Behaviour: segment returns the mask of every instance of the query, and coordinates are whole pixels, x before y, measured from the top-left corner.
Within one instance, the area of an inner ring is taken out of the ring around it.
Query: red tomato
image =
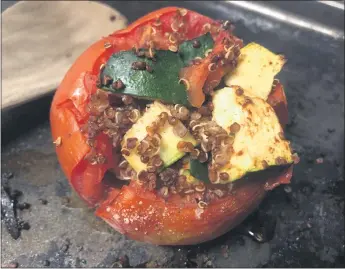
[[[202,212],[193,204],[180,205],[180,197],[174,197],[170,202],[162,200],[153,192],[147,191],[133,181],[128,185],[119,190],[105,184],[102,180],[106,171],[117,168],[118,156],[113,154],[111,143],[105,135],[99,135],[96,140],[96,151],[104,155],[107,161],[103,164],[91,165],[84,157],[91,151],[86,138],[80,128],[88,119],[87,105],[91,96],[96,90],[96,82],[101,64],[105,63],[112,53],[123,50],[129,50],[135,47],[147,46],[148,37],[152,34],[151,23],[161,24],[157,28],[153,40],[158,48],[167,49],[168,44],[163,35],[167,32],[172,32],[174,16],[183,16],[185,39],[191,39],[199,36],[204,32],[203,26],[208,23],[217,24],[209,18],[192,11],[183,10],[179,12],[177,7],[168,7],[153,12],[141,18],[123,30],[114,33],[98,41],[87,49],[76,61],[69,70],[60,85],[55,95],[51,107],[50,118],[53,141],[61,139],[61,143],[56,145],[56,151],[60,164],[70,183],[80,196],[92,207],[98,207],[96,213],[117,230],[133,239],[151,242],[157,244],[190,244],[205,241],[220,235],[239,223],[257,206],[264,196],[267,189],[274,184],[288,183],[291,176],[290,170],[275,178],[235,183],[236,193],[210,205]],[[104,43],[112,44],[110,48]]]
[[[120,193],[116,193],[106,201],[97,209],[96,214],[118,231],[133,239],[161,245],[186,245],[199,243],[213,239],[223,234],[240,223],[257,207],[264,197],[267,190],[271,189],[282,183],[289,183],[292,173],[292,167],[277,177],[269,178],[257,178],[249,180],[244,179],[234,183],[233,190],[233,194],[212,203],[204,209],[199,208],[196,203],[184,203],[181,198],[174,199],[174,197],[167,201],[150,191],[144,189],[133,180],[129,186],[123,187]]]
[[[279,81],[274,88],[272,90],[268,98],[267,102],[273,107],[275,111],[278,116],[280,122],[283,127],[284,128],[288,122],[288,112],[287,101],[284,90],[283,86]]]

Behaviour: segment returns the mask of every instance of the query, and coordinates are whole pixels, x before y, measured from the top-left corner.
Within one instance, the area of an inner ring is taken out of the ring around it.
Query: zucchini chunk
[[[124,137],[121,144],[122,145],[122,149],[126,148],[126,142],[128,138],[138,138],[135,148],[129,150],[130,153],[129,156],[124,155],[124,157],[128,162],[133,169],[138,173],[143,170],[146,170],[147,164],[142,162],[138,153],[137,148],[140,142],[146,138],[148,134],[146,127],[151,125],[154,121],[159,121],[159,116],[162,112],[166,112],[170,117],[171,115],[170,110],[166,106],[156,100],[154,103],[152,103],[143,115],[127,132]],[[191,142],[195,146],[197,143],[188,131],[183,138],[176,135],[173,130],[173,126],[166,122],[159,130],[159,134],[161,137],[159,151],[159,156],[163,162],[164,168],[169,166],[181,158],[186,154],[178,150],[177,145],[179,141]]]
[[[206,51],[213,48],[214,42],[210,33],[208,33],[192,40],[188,40],[181,43],[177,53],[167,50],[159,50],[155,51],[151,50],[146,51],[141,49],[136,52],[130,51],[121,51],[112,55],[104,66],[100,73],[101,78],[100,80],[102,89],[107,91],[129,95],[139,98],[150,100],[160,100],[172,104],[182,104],[187,106],[191,105],[188,100],[188,95],[185,86],[179,82],[179,74],[180,70],[188,65],[195,57],[204,58]],[[193,47],[194,41],[201,45],[197,48]],[[146,53],[148,57],[143,57]]]
[[[245,91],[247,95],[254,97],[259,97],[266,100],[271,91],[274,78],[281,70],[286,61],[283,55],[278,55],[273,53],[261,45],[255,43],[251,43],[241,49],[241,54],[238,59],[238,64],[236,68],[226,76],[224,81],[227,86],[240,86]]]
[[[283,165],[287,165],[293,162],[291,149],[289,141],[285,140],[283,130],[273,109],[267,102],[260,98],[256,97],[247,97],[239,87],[234,86],[232,87],[226,87],[216,92],[213,98],[214,109],[213,112],[213,120],[219,125],[227,131],[229,135],[234,136],[230,158],[228,162],[217,171],[220,173],[225,172],[230,176],[225,182],[220,179],[218,183],[225,183],[236,180],[244,176],[249,172],[253,172],[263,170],[271,166]]]
[[[202,165],[205,165],[205,167],[200,168],[202,169],[197,169],[194,167],[193,169],[195,173],[193,175],[192,168],[192,163],[193,161],[198,162],[197,160],[193,160],[187,155],[186,155],[183,160],[183,165],[179,172],[180,175],[184,175],[186,177],[186,181],[190,184],[196,184],[201,181],[208,182],[209,182],[207,172],[207,164],[203,163],[204,164],[199,163]],[[198,176],[198,173],[202,173],[205,175],[201,176]]]

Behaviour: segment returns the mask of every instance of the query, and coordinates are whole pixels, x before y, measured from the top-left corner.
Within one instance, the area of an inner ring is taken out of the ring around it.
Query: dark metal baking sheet
[[[259,209],[278,221],[272,241],[261,244],[234,231],[208,243],[190,247],[159,247],[129,240],[113,230],[92,214],[71,191],[58,163],[50,136],[48,113],[51,95],[9,111],[2,112],[2,172],[13,172],[14,176],[10,181],[11,187],[23,191],[20,201],[31,203],[31,209],[18,212],[19,216],[30,224],[30,230],[24,231],[18,240],[11,239],[2,223],[1,252],[1,266],[16,260],[21,267],[42,267],[48,258],[50,267],[111,267],[120,256],[128,255],[130,266],[188,267],[192,266],[207,267],[344,267],[344,261],[344,40],[277,20],[226,2],[204,2],[200,1],[174,2],[157,1],[149,2],[125,1],[127,2],[107,2],[118,9],[132,21],[150,11],[163,6],[173,5],[184,6],[217,19],[229,19],[235,23],[236,33],[246,42],[255,41],[274,51],[284,53],[288,61],[279,77],[285,86],[289,104],[290,122],[286,134],[300,155],[301,163],[296,167],[289,194],[281,186],[270,193]],[[328,6],[326,14],[330,14],[328,20],[308,17],[308,12],[297,15],[306,19],[316,20],[343,33],[342,17]],[[309,11],[312,5],[305,2],[302,6]],[[39,202],[40,197],[49,201],[46,205]],[[276,3],[275,8],[284,8],[284,3]],[[315,159],[323,157],[323,163],[317,163]],[[69,246],[66,251],[66,241]]]

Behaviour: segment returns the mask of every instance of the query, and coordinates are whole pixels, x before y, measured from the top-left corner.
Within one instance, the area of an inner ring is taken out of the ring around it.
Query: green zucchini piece
[[[195,39],[183,42],[179,48],[179,52],[174,52],[167,50],[158,50],[155,54],[155,60],[137,56],[133,51],[121,51],[111,56],[100,73],[101,89],[115,93],[130,95],[138,98],[152,100],[158,100],[173,104],[181,104],[186,106],[190,106],[187,95],[186,89],[183,83],[179,83],[179,71],[186,66],[190,61],[196,57],[205,57],[205,53],[208,49],[212,49],[214,44],[212,37],[209,33]],[[131,67],[136,62],[145,62],[151,70],[136,70]],[[113,87],[114,82],[120,80],[125,87]],[[194,48],[193,44],[196,40],[200,42],[200,48]]]
[[[105,81],[104,77],[107,76],[114,82],[120,79],[125,86],[123,89],[115,90],[112,86],[112,84],[106,85],[102,85],[102,89],[115,93],[131,95],[138,98],[153,100],[161,100],[168,103],[177,104],[190,105],[187,98],[187,92],[185,86],[179,82],[179,72],[184,66],[183,62],[178,54],[170,51],[163,51],[161,50],[156,52],[156,61],[155,62],[149,59],[136,56],[133,51],[122,51],[112,55],[101,72],[101,77],[102,81]],[[151,73],[145,70],[136,70],[132,69],[132,64],[139,61],[148,64],[152,69]]]
[[[189,41],[183,42],[179,47],[179,54],[185,66],[189,64],[191,60],[196,59],[194,58],[199,57],[204,58],[207,50],[212,49],[214,45],[214,41],[210,33],[206,33],[206,34]],[[199,43],[199,47],[195,47],[195,43]]]
[[[202,181],[206,183],[210,183],[208,175],[208,165],[206,161],[206,163],[202,163],[197,160],[190,159],[190,173],[193,177]]]
[[[194,145],[198,144],[189,132],[182,138],[175,135],[173,131],[173,128],[170,124],[166,123],[161,129],[159,133],[161,136],[161,145],[160,149],[159,154],[164,163],[164,167],[167,167],[174,163],[185,155],[185,153],[178,150],[176,145],[181,141],[190,142]],[[123,139],[122,144],[122,148],[125,144],[125,141],[129,138],[133,137],[137,138],[139,142],[145,138],[147,134],[146,127],[150,125],[155,121],[159,119],[159,115],[163,112],[167,113],[171,116],[170,110],[164,105],[157,101],[153,102],[147,110],[139,120],[128,130]],[[140,157],[137,152],[136,148],[130,150],[130,155],[124,157],[135,171],[139,172],[147,169],[147,164],[141,163]]]

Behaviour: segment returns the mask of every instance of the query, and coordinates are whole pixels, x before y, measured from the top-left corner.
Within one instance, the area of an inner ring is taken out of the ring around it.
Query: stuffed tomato
[[[194,244],[210,240],[226,232],[238,224],[260,204],[266,192],[281,184],[289,184],[294,158],[289,142],[284,138],[284,126],[287,122],[287,103],[283,87],[275,78],[285,61],[283,56],[274,54],[258,44],[252,43],[244,46],[242,40],[232,34],[232,26],[228,21],[220,22],[189,10],[170,7],[158,10],[141,18],[126,28],[103,38],[88,48],[76,61],[66,74],[53,99],[50,116],[52,134],[60,164],[72,187],[89,206],[95,208],[96,214],[118,231],[133,239],[163,245]]]

